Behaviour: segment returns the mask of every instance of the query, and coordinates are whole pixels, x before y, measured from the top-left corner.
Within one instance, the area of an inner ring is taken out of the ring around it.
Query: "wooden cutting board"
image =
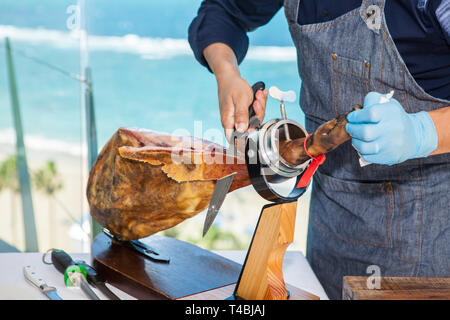
[[[140,240],[162,254],[170,257],[170,263],[155,262],[142,254],[117,243],[105,234],[101,232],[94,240],[91,249],[94,267],[106,278],[108,282],[138,299],[176,299],[234,284],[238,279],[241,268],[240,264],[192,244],[169,237],[159,236],[154,235]]]
[[[345,276],[343,283],[343,299],[346,300],[450,300],[450,278],[428,278],[406,277],[380,277],[380,289],[369,289],[367,283],[368,277],[358,276]]]

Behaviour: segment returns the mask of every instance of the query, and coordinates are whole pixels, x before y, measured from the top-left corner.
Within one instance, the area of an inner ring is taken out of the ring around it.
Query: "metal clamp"
[[[257,193],[265,199],[272,202],[278,203],[295,201],[306,191],[307,187],[301,188],[294,187],[289,194],[285,196],[275,191],[269,184],[284,181],[293,177],[287,177],[281,175],[273,170],[277,167],[265,162],[262,159],[261,151],[258,146],[258,132],[250,134],[247,140],[245,153],[245,157],[248,173],[252,184]],[[299,169],[295,185],[296,187],[302,176],[303,169]]]
[[[142,254],[148,258],[156,262],[169,263],[170,261],[170,257],[159,253],[157,250],[142,242],[138,240],[125,241],[120,239],[116,236],[112,234],[106,229],[104,229],[103,232],[114,241],[119,244],[125,246]]]

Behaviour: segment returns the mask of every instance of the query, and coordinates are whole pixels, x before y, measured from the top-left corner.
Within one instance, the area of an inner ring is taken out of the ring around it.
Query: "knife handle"
[[[249,127],[253,127],[257,129],[259,129],[260,123],[260,119],[257,117],[253,107],[254,100],[256,99],[256,93],[260,90],[264,90],[265,88],[265,83],[261,81],[255,83],[252,87],[253,93],[253,99],[249,107],[248,106],[249,122]],[[230,141],[230,147],[229,147],[232,154],[236,154],[237,153],[236,148],[236,144],[237,144],[236,140],[240,140],[245,139],[248,133],[245,132],[243,133],[238,132],[235,128],[233,131]]]
[[[23,269],[24,274],[25,278],[29,280],[31,282],[37,287],[42,289],[46,284],[44,280],[38,276],[37,275],[31,267],[32,266],[25,266]]]
[[[248,110],[249,114],[249,120],[251,120],[256,114],[253,107],[253,103],[256,98],[256,93],[260,90],[264,90],[265,88],[265,83],[261,81],[258,82],[257,82],[252,86],[253,92],[253,99],[250,105]]]
[[[51,254],[51,258],[52,262],[57,270],[63,274],[64,274],[66,270],[69,266],[77,264],[72,260],[72,259],[65,251],[56,249],[54,250],[53,250]]]

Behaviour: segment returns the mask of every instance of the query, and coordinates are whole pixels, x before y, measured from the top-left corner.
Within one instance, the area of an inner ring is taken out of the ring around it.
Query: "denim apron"
[[[395,166],[375,165],[360,167],[357,154],[349,141],[328,154],[325,163],[321,165],[313,181],[307,244],[307,259],[331,299],[341,299],[343,277],[353,275],[370,276],[375,269],[380,276],[450,277],[450,154],[409,160]],[[427,94],[417,83],[409,72],[393,41],[386,24],[384,13],[385,0],[364,0],[360,7],[331,21],[309,25],[300,25],[297,21],[299,0],[286,0],[284,5],[290,31],[297,50],[299,72],[302,82],[300,97],[300,105],[306,116],[306,130],[311,133],[322,123],[348,111],[357,104],[363,104],[365,95],[371,91],[386,93],[395,90],[394,98],[398,100],[408,113],[427,111],[450,106],[450,101],[439,99]]]

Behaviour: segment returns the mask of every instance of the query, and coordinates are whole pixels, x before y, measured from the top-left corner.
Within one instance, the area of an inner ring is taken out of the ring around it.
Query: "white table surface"
[[[72,288],[65,287],[63,275],[56,270],[53,265],[45,265],[42,260],[43,253],[0,253],[0,300],[47,300],[48,298],[36,287],[26,280],[23,274],[23,267],[29,265],[33,267],[37,274],[45,280],[48,285],[56,288],[60,297],[65,300],[79,300],[88,299],[86,295],[78,288],[70,287]],[[321,300],[327,300],[328,298],[323,288],[303,255],[300,251],[290,251],[288,250],[284,256],[283,267],[285,282],[319,296]],[[246,251],[216,251],[214,252],[243,265],[245,259]],[[135,298],[120,290],[108,284],[106,285],[123,300],[134,300]],[[74,260],[83,260],[91,265],[91,257],[89,253],[85,254],[70,254]],[[107,299],[102,293],[95,288],[93,289],[101,299]],[[50,258],[47,254],[46,261]]]

